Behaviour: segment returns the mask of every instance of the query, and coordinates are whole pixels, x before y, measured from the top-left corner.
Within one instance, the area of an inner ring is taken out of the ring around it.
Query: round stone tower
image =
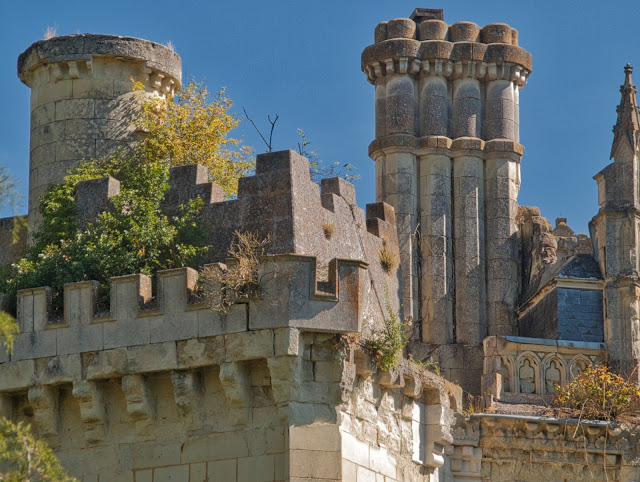
[[[457,370],[470,380],[468,384],[450,371],[450,376],[470,391],[478,392],[482,365],[482,340],[488,335],[513,335],[514,306],[518,290],[518,260],[516,234],[517,196],[520,184],[519,165],[523,149],[519,142],[519,91],[525,84],[532,67],[531,55],[519,46],[517,31],[506,24],[496,23],[482,27],[470,22],[444,23],[442,10],[416,9],[410,18],[399,18],[380,23],[375,30],[375,44],[366,47],[362,55],[362,69],[375,88],[376,136],[369,149],[371,158],[376,162],[376,198],[395,207],[401,248],[404,313],[421,322],[421,341],[432,346],[449,348],[440,350],[440,364],[446,370]],[[465,352],[452,350],[455,345]]]
[[[28,223],[31,232],[39,222],[39,198],[51,184],[61,182],[67,171],[82,159],[103,158],[119,150],[127,150],[135,141],[135,128],[132,123],[138,111],[131,82],[142,82],[147,95],[165,95],[180,89],[181,75],[181,58],[168,47],[142,39],[107,35],[82,34],[56,37],[34,43],[18,57],[18,76],[31,90],[30,175]]]

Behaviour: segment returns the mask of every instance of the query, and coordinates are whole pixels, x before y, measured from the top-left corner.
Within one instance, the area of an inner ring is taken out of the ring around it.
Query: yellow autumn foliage
[[[211,180],[223,187],[226,198],[233,197],[237,192],[237,180],[254,170],[255,163],[251,149],[242,145],[240,140],[229,137],[229,132],[239,125],[239,119],[231,112],[232,102],[225,94],[224,89],[216,93],[212,99],[205,85],[191,81],[176,96],[165,96],[142,97],[142,113],[135,126],[146,134],[142,146],[143,153],[150,162],[164,160],[172,166],[177,166],[198,163],[203,165],[208,169]],[[142,91],[145,87],[137,82],[134,86],[134,91]]]

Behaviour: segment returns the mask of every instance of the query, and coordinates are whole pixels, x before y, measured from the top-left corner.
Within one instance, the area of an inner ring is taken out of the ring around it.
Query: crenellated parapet
[[[43,287],[18,291],[17,311],[20,330],[11,356],[3,355],[3,361],[15,362],[55,356],[65,356],[103,350],[137,346],[262,329],[293,328],[340,333],[358,333],[362,331],[368,285],[364,282],[367,264],[360,261],[336,259],[330,263],[328,280],[319,291],[315,258],[297,255],[263,256],[258,272],[260,292],[258,297],[232,306],[226,313],[215,311],[198,297],[198,272],[190,267],[159,271],[156,282],[157,290],[153,294],[151,278],[142,274],[114,277],[111,282],[111,296],[108,311],[97,304],[97,283],[93,281],[65,284],[62,320],[51,315],[51,288]]]
[[[340,178],[323,179],[320,186],[310,181],[308,160],[290,150],[257,155],[256,175],[240,179],[237,198],[225,201],[221,187],[209,181],[206,169],[198,165],[174,167],[170,170],[169,187],[162,208],[169,214],[174,214],[176,207],[198,197],[203,200],[203,207],[198,216],[207,230],[206,243],[211,245],[207,262],[222,262],[226,260],[228,250],[238,232],[255,234],[259,240],[267,240],[266,252],[277,255],[293,255],[295,259],[309,259],[304,269],[317,271],[320,283],[333,282],[339,265],[343,266],[347,262],[334,260],[360,260],[368,265],[364,284],[370,287],[362,301],[367,319],[383,318],[387,304],[397,311],[402,310],[398,300],[400,281],[396,271],[399,260],[395,213],[392,207],[384,202],[369,204],[365,211],[357,206],[354,186]],[[93,222],[99,213],[110,207],[110,199],[119,194],[119,182],[111,177],[80,182],[76,190],[77,214],[81,223]],[[383,247],[391,252],[396,262],[391,271],[387,273],[380,262],[380,254]],[[283,266],[283,258],[274,264]]]

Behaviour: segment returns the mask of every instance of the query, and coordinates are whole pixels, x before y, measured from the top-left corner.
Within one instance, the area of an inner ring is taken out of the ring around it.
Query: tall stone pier
[[[638,263],[640,259],[640,184],[638,180],[640,129],[640,120],[636,98],[637,89],[632,82],[632,68],[628,64],[625,68],[625,83],[620,87],[621,100],[617,110],[618,115],[616,124],[613,129],[614,137],[611,153],[612,162],[594,177],[598,185],[599,212],[593,219],[590,225],[595,251],[605,280],[604,299],[604,337],[608,347],[611,366],[625,377],[632,377],[636,382],[640,382],[640,271]]]
[[[376,198],[395,207],[401,253],[404,311],[420,324],[421,342],[439,350],[439,359],[445,374],[471,392],[478,392],[482,363],[481,342],[488,335],[509,335],[513,333],[514,306],[518,290],[518,257],[516,239],[517,196],[520,183],[519,164],[524,149],[519,143],[519,91],[525,84],[532,67],[531,55],[519,46],[517,31],[506,24],[496,23],[482,27],[470,22],[445,23],[442,10],[416,9],[410,18],[400,18],[380,23],[375,30],[375,44],[366,47],[362,55],[362,69],[375,88],[376,136],[369,149],[371,158],[376,162]]]
[[[61,182],[68,170],[82,159],[101,158],[128,148],[136,141],[135,128],[132,123],[138,111],[132,88],[132,82],[142,82],[145,95],[167,95],[179,89],[181,80],[181,58],[168,47],[142,39],[106,35],[82,34],[56,37],[34,43],[18,57],[18,76],[31,90],[30,170],[28,220],[30,232],[39,224],[39,199],[50,185]]]

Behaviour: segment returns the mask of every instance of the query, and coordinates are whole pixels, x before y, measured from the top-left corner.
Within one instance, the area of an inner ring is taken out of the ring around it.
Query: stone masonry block
[[[228,459],[230,460],[212,461],[208,462],[208,470],[207,474],[211,482],[215,482],[236,481],[236,473],[237,463],[235,459]]]
[[[72,84],[72,96],[76,99],[86,98],[91,99],[112,99],[114,95],[113,86],[113,80],[109,79],[95,79],[73,79]]]
[[[134,425],[136,433],[139,435],[145,436],[150,432],[155,416],[153,400],[152,401],[146,381],[142,375],[138,374],[127,375],[122,378],[122,389],[125,396],[127,412],[128,412]]]
[[[135,443],[132,447],[132,451],[131,455],[133,468],[137,468],[156,467],[166,465],[177,465],[181,463],[181,448],[182,444],[181,440],[169,439],[160,441],[156,440]]]
[[[87,352],[103,349],[103,328],[102,324],[80,324],[82,325],[72,326],[56,330],[57,340],[57,354],[62,355]]]
[[[85,354],[89,357],[85,363],[86,367],[86,378],[90,380],[109,378],[115,378],[121,376],[127,372],[127,348],[118,348],[116,349],[106,350],[95,353]]]
[[[137,346],[126,348],[127,366],[128,370],[135,373],[154,372],[175,369],[177,368],[177,354],[175,342],[164,342]]]
[[[191,268],[176,268],[174,269],[160,271],[157,273],[158,281],[158,299],[160,308],[165,316],[171,314],[182,313],[185,311],[190,293],[195,290],[198,278],[197,271]]]
[[[180,314],[166,314],[163,316],[154,317],[148,319],[150,336],[150,342],[155,343],[173,340],[177,340],[193,338],[198,336],[198,313],[195,311],[187,311]]]
[[[362,466],[369,467],[370,462],[369,453],[370,448],[369,444],[358,439],[353,435],[347,432],[341,431],[342,453],[343,458]]]
[[[170,482],[189,481],[189,465],[177,465],[179,466],[162,467],[154,469],[154,482]]]
[[[51,289],[48,287],[18,290],[17,319],[21,333],[25,333],[37,330],[43,330],[47,324],[51,311]]]
[[[247,331],[248,323],[248,304],[244,303],[238,303],[229,307],[226,313],[216,311],[208,307],[197,311],[198,337],[208,337],[217,335],[235,333]]]
[[[249,480],[259,482],[269,482],[275,479],[275,457],[272,455],[260,455],[262,456],[257,456],[242,458],[238,459],[238,464],[237,468],[238,472],[238,480]]]
[[[103,178],[81,181],[76,186],[76,193],[77,213],[79,226],[84,227],[88,223],[93,223],[99,215],[111,207],[110,198],[120,194],[120,182],[116,179],[108,176]]]
[[[189,438],[183,445],[181,452],[181,463],[192,463],[204,461],[228,461],[228,459],[234,459],[249,456],[249,451],[247,442],[243,433],[236,431],[231,432],[223,432],[204,435],[195,435]],[[221,473],[230,473],[235,472],[223,462],[222,464],[215,464],[215,467],[221,469]],[[232,460],[234,466],[235,468],[235,460]],[[214,473],[214,476],[221,475]],[[234,479],[224,479],[227,480],[236,480]]]
[[[371,447],[369,454],[369,467],[376,472],[385,475],[386,477],[395,478],[396,476],[396,468],[397,462],[395,457],[384,448]]]
[[[78,119],[82,118],[89,119],[93,118],[95,114],[95,99],[66,99],[56,101],[55,110],[55,116],[56,120]]]
[[[78,380],[74,384],[72,393],[78,402],[80,409],[80,416],[85,432],[85,438],[89,444],[104,440],[105,436],[105,423],[106,425],[105,410],[101,387],[95,382],[84,380]]]
[[[96,310],[97,296],[99,285],[98,281],[85,281],[81,282],[64,284],[64,319],[67,324],[72,327],[80,325],[88,325],[92,320]]]
[[[15,362],[0,364],[0,391],[8,391],[20,389],[24,389],[32,385],[35,377],[35,364],[34,360],[23,360]]]
[[[224,338],[220,336],[218,337],[191,339],[177,342],[177,349],[178,367],[181,369],[194,368],[203,366],[218,365],[224,362],[225,358],[225,353]]]
[[[285,355],[300,356],[304,353],[304,340],[299,330],[292,328],[274,329],[274,347],[275,345],[274,354],[277,356]]]
[[[171,210],[173,205],[173,207],[188,203],[189,201],[198,197],[202,198],[205,205],[215,202],[222,202],[224,199],[224,193],[222,187],[214,183],[209,182],[209,177],[208,172],[205,166],[198,164],[189,165],[173,167],[170,171],[169,185],[170,187],[165,196],[164,205]]]
[[[56,355],[56,330],[44,330],[26,333],[20,333],[16,335],[14,342],[13,350],[11,354],[11,361],[16,361],[24,359],[31,359]]]
[[[37,359],[35,365],[36,379],[36,383],[40,385],[58,385],[66,383],[72,383],[81,379],[82,375],[82,369],[81,356],[78,354],[72,354],[70,355],[61,355],[53,357],[43,358]]]
[[[246,425],[250,420],[251,392],[250,394],[251,380],[248,362],[232,362],[221,364],[219,377],[223,387],[231,414],[232,421],[236,425]]]
[[[209,482],[207,479],[207,464],[203,462],[204,463],[191,464],[189,467],[189,482]]]
[[[96,156],[96,143],[95,139],[77,138],[79,139],[66,139],[55,144],[55,158],[56,162],[67,161],[77,161],[86,158],[91,158]],[[51,182],[59,181],[52,172],[52,177]]]
[[[300,401],[303,376],[302,371],[302,358],[293,356],[280,356],[267,359],[274,399],[278,403],[284,403],[292,401]]]
[[[341,449],[341,435],[338,425],[330,424],[314,424],[303,426],[293,426],[289,427],[289,449],[307,450],[332,451],[339,452]]]
[[[49,103],[42,103],[33,109],[31,113],[31,127],[35,128],[55,121],[55,102]]]
[[[56,388],[51,386],[40,386],[30,388],[28,392],[28,399],[33,409],[35,425],[36,425],[40,436],[47,435],[57,435],[59,422],[58,399],[58,392]]]
[[[332,178],[325,178],[321,180],[321,195],[330,194],[334,194],[343,198],[349,205],[354,206],[356,205],[356,197],[354,185],[343,179],[338,177]]]
[[[274,334],[272,330],[259,330],[242,333],[237,333],[225,335],[226,355],[227,361],[245,360],[266,358],[274,355]]]
[[[308,450],[296,450],[292,449],[289,453],[290,463],[290,474],[292,478],[298,477],[312,479],[335,479],[339,480],[341,477],[341,457],[339,452]]]
[[[201,407],[204,390],[202,378],[197,372],[193,371],[173,370],[171,373],[171,378],[176,405],[180,414],[185,420],[187,429],[192,430],[198,429],[201,425],[199,407]]]

